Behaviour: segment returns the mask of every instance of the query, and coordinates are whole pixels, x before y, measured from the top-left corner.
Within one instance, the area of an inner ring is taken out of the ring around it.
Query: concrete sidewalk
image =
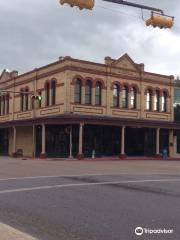
[[[3,240],[38,240],[37,238],[33,238],[33,237],[16,229],[2,223],[0,223],[0,239]]]

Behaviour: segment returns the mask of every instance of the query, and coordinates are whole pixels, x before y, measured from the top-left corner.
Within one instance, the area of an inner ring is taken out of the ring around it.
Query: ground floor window
[[[127,127],[125,131],[125,152],[127,155],[128,156],[154,156],[156,152],[156,134],[155,129],[145,128],[133,128]]]
[[[121,126],[87,125],[85,124],[83,128],[83,141],[82,147],[83,153],[85,157],[92,157],[94,154],[96,158],[97,157],[119,156],[121,152]],[[141,128],[125,127],[125,154],[128,156],[156,156],[156,129],[150,128]],[[62,158],[66,158],[70,156],[70,136],[69,129],[70,125],[46,125],[46,153],[47,157]],[[73,158],[77,156],[79,148],[79,124],[73,124],[72,127],[72,150]],[[167,152],[167,156],[169,153],[169,130],[161,129],[160,132],[160,144],[159,142],[160,150],[161,155],[165,149]],[[42,149],[42,126],[36,126],[36,156],[40,156]],[[180,136],[179,134],[178,149],[180,152]]]
[[[8,155],[9,143],[9,133],[8,129],[0,129],[0,155],[4,155],[2,156]]]
[[[177,153],[180,154],[180,131],[176,131],[177,141]]]
[[[69,125],[46,125],[46,153],[47,157],[54,157],[65,158],[69,157],[70,151],[70,140],[69,131],[66,130],[69,128]],[[72,129],[73,142],[72,147],[73,157],[74,155],[75,158],[78,153],[78,125],[74,125]],[[40,156],[42,148],[41,140],[42,136],[42,127],[37,125],[36,130],[36,156]]]

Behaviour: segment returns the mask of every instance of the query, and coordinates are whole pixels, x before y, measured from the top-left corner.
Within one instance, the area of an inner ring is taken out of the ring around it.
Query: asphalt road
[[[41,176],[32,176],[4,177],[0,179],[0,222],[4,223],[41,240],[126,240],[145,239],[149,240],[153,239],[164,240],[169,239],[176,240],[180,240],[180,230],[179,226],[180,220],[180,174],[176,171],[172,170],[169,174],[166,168],[164,172],[147,171],[138,173],[126,172],[97,173],[62,174],[54,176],[47,176],[42,174]],[[144,232],[140,237],[135,234],[135,227],[140,227],[152,230],[157,229],[173,230],[173,233],[162,234],[148,234]]]

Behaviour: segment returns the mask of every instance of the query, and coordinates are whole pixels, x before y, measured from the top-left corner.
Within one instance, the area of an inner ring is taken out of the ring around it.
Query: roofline
[[[27,75],[32,74],[39,71],[43,69],[45,69],[52,66],[57,65],[60,63],[62,63],[68,60],[76,62],[80,62],[81,63],[94,65],[98,66],[107,67],[118,69],[122,69],[124,68],[119,68],[115,66],[108,65],[104,63],[99,63],[86,60],[78,59],[66,56],[61,60],[56,61],[48,64],[41,67],[35,68],[34,69],[27,72],[21,74],[8,80],[8,81],[15,80]],[[165,78],[172,79],[173,75],[165,75],[151,72],[145,71],[144,72],[144,73],[156,76]],[[126,69],[130,71],[137,72],[130,69]],[[1,84],[6,83],[8,82],[6,81],[2,82],[1,83]],[[126,54],[122,56],[122,57],[126,55]],[[129,58],[131,59],[130,56]],[[3,71],[1,74],[2,75]]]

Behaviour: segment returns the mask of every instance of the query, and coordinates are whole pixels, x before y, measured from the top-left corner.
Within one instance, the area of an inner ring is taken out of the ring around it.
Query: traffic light
[[[94,1],[96,0],[59,0],[60,4],[62,5],[66,3],[70,5],[72,7],[76,6],[79,7],[80,10],[85,9],[87,9],[92,10],[94,6]]]
[[[37,95],[33,95],[31,96],[33,103],[32,101],[33,105],[34,108],[34,100],[35,102],[35,108],[37,108],[37,104],[38,102],[38,106],[41,107],[42,102],[42,98],[41,94]],[[38,101],[35,101],[36,100]]]
[[[34,100],[42,101],[42,96],[40,95],[32,95],[31,99],[32,98]]]
[[[151,16],[147,21],[146,19],[146,26],[150,26],[150,25],[154,27],[158,27],[162,29],[163,28],[171,28],[173,26],[174,22],[174,17],[172,17],[164,15],[156,15],[158,14],[154,15],[153,12]]]

